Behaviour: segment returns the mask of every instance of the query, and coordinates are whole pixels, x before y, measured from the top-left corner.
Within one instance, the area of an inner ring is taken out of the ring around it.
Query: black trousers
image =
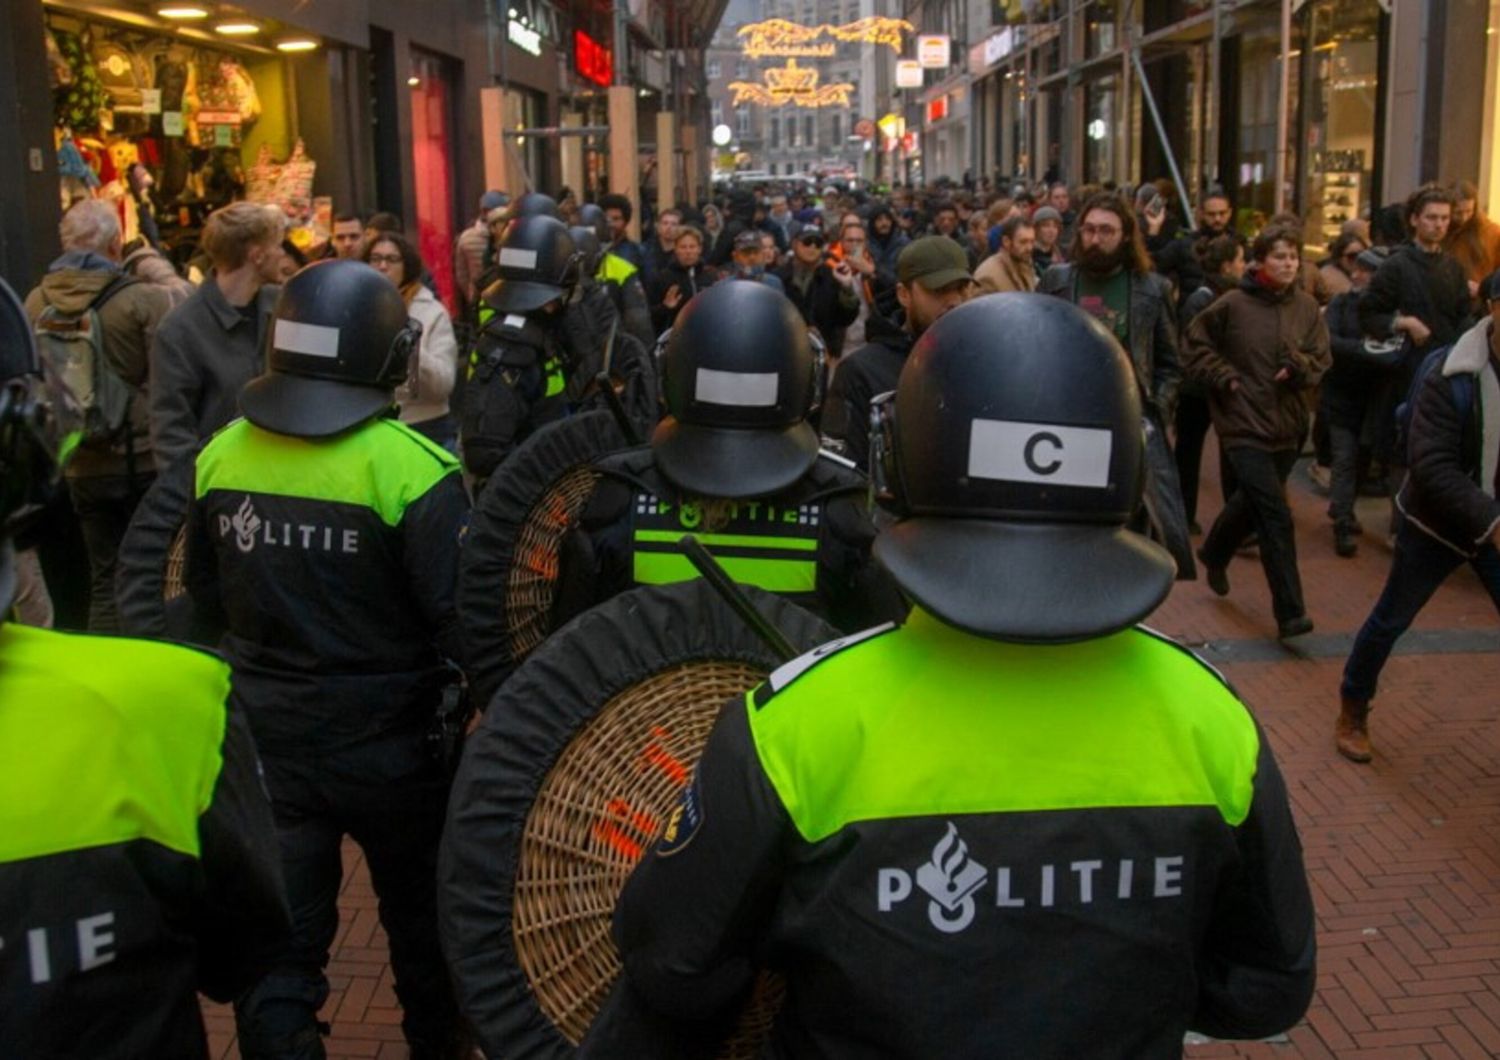
[[[402,1028],[414,1059],[451,1056],[460,1035],[458,1010],[439,945],[436,917],[436,857],[446,809],[448,779],[425,752],[420,732],[316,757],[294,758],[268,753],[262,756],[274,810],[293,928],[291,943],[270,973],[234,1005],[241,1053],[245,1060],[320,1060],[325,1055],[315,1017],[330,992],[325,970],[339,924],[337,901],[342,882],[341,841],[347,833],[362,849],[378,901],[379,918],[388,938],[395,991],[403,1010]]]
[[[88,556],[90,587],[88,629],[96,634],[120,632],[119,618],[114,595],[114,585],[119,547],[134,512],[146,490],[154,480],[154,474],[137,474],[133,480],[127,475],[68,478],[68,486]]]
[[[1225,451],[1225,458],[1235,473],[1236,487],[1204,540],[1201,557],[1209,567],[1226,567],[1235,551],[1252,530],[1258,535],[1261,561],[1272,596],[1274,614],[1279,623],[1306,613],[1297,564],[1293,520],[1285,494],[1285,482],[1299,454],[1293,449],[1270,452],[1238,446]]]
[[[1202,457],[1206,436],[1211,425],[1210,409],[1206,397],[1192,393],[1183,393],[1179,397],[1174,419],[1175,433],[1174,452],[1186,515],[1189,523],[1196,522]]]

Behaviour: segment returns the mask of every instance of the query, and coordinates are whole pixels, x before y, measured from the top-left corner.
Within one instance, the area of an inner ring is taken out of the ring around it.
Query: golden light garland
[[[731,105],[738,106],[746,102],[778,107],[790,104],[807,108],[834,106],[848,107],[855,84],[844,82],[819,85],[820,75],[815,68],[799,67],[793,57],[784,67],[766,69],[764,83],[736,81],[727,86],[733,94]]]
[[[782,19],[773,19],[744,26],[738,30],[738,36],[745,39],[741,51],[749,58],[778,57],[831,57],[836,51],[836,42],[884,45],[899,53],[903,47],[902,33],[914,33],[914,26],[906,20],[879,16],[874,16],[838,26],[826,23],[815,26],[805,26]],[[822,41],[823,37],[832,37],[835,41]]]

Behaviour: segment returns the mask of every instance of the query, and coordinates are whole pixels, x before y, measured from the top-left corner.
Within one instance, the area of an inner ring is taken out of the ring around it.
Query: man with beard
[[[901,252],[910,244],[910,238],[898,228],[892,208],[882,203],[873,209],[869,219],[869,251],[878,269],[895,272]]]
[[[1476,297],[1481,282],[1500,267],[1500,225],[1490,219],[1478,208],[1476,187],[1471,181],[1460,181],[1453,188],[1455,203],[1448,235],[1443,248],[1460,263],[1467,277],[1471,297]]]
[[[964,249],[946,236],[927,236],[912,242],[901,251],[896,267],[896,295],[903,316],[898,327],[878,327],[874,306],[866,324],[868,343],[844,358],[834,377],[825,413],[824,432],[843,440],[847,456],[862,470],[869,470],[869,406],[874,397],[894,390],[907,356],[916,340],[945,313],[968,300],[973,292],[973,283]]]
[[[1180,484],[1166,441],[1165,425],[1172,416],[1181,377],[1174,295],[1169,281],[1154,273],[1131,207],[1117,194],[1103,192],[1090,196],[1082,206],[1069,257],[1070,263],[1049,268],[1036,289],[1069,300],[1095,317],[1112,332],[1129,355],[1135,372],[1147,433],[1147,464],[1149,471],[1142,517],[1150,520],[1151,530],[1175,556],[1181,577],[1193,578],[1194,566]]]
[[[975,280],[980,294],[1004,292],[1030,292],[1036,289],[1037,277],[1033,257],[1035,241],[1035,227],[1026,217],[1018,215],[1008,219],[1001,227],[1001,249],[983,262],[975,273]]]
[[[1180,378],[1177,327],[1169,282],[1153,273],[1133,212],[1116,194],[1098,193],[1084,203],[1067,264],[1050,267],[1037,290],[1070,300],[1101,321],[1131,356],[1146,414],[1157,420],[1172,407]]]

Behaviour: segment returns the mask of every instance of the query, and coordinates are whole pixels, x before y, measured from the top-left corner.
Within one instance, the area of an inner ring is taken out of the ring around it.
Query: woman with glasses
[[[1330,257],[1320,265],[1320,272],[1332,297],[1347,293],[1354,288],[1354,275],[1357,259],[1368,247],[1368,241],[1357,232],[1345,229],[1330,246]]]
[[[451,451],[456,450],[457,424],[450,412],[449,403],[457,372],[458,348],[451,321],[441,302],[421,281],[424,265],[419,253],[405,236],[396,232],[382,232],[365,247],[363,260],[385,276],[401,292],[410,316],[422,325],[422,335],[412,370],[405,384],[396,389],[401,421]]]

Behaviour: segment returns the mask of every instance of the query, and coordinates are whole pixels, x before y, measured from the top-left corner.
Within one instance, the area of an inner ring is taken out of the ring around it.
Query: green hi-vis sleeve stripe
[[[1138,807],[1215,806],[1225,821],[1236,826],[1249,814],[1260,736],[1248,712],[1212,671],[1178,648],[1136,630],[1071,645],[1037,646],[1006,644],[964,634],[919,611],[898,632],[857,644],[811,667],[757,709],[752,693],[745,707],[762,765],[802,836],[812,843],[828,837],[852,822],[931,815]]]
[[[709,549],[728,547],[735,547],[815,552],[818,547],[818,539],[751,535],[715,534],[694,533],[699,542]],[[677,545],[688,530],[665,531],[638,529],[634,533],[635,539],[641,541]]]
[[[735,582],[758,587],[775,593],[799,593],[816,591],[817,566],[815,561],[730,557],[720,555],[715,558]],[[636,550],[633,562],[633,571],[635,583],[644,585],[667,584],[692,580],[700,575],[685,555]]]
[[[566,379],[560,366],[554,361],[548,363],[546,380],[545,397],[554,397],[563,393],[566,386]]]
[[[380,418],[330,438],[307,439],[272,433],[241,419],[220,431],[197,457],[196,497],[201,498],[213,490],[266,494],[370,507],[387,526],[399,525],[408,506],[418,500],[443,478],[459,470],[457,460],[440,446],[393,419]]]
[[[192,857],[199,853],[198,819],[210,804],[221,768],[229,679],[228,666],[208,654],[168,644],[120,638],[89,637],[8,625],[0,629],[0,863],[144,839]]]

